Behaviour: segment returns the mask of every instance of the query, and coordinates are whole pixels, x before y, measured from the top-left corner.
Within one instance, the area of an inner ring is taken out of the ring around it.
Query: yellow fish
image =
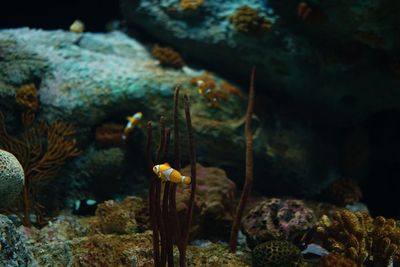
[[[138,112],[134,114],[134,115],[126,117],[126,118],[128,121],[124,129],[124,132],[122,136],[123,140],[125,140],[128,135],[139,123],[143,116],[143,114],[142,112]]]
[[[81,33],[85,30],[85,26],[83,22],[79,20],[75,20],[71,25],[69,29],[70,29],[71,32]]]
[[[191,177],[182,175],[180,172],[172,168],[168,163],[163,163],[165,164],[156,165],[153,167],[153,171],[163,182],[168,181],[175,183],[183,183],[187,185],[190,185],[191,181]]]

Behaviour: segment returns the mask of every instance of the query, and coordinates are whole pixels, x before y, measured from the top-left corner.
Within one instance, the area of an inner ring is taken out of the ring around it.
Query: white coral
[[[6,207],[11,204],[18,197],[22,190],[24,183],[25,178],[23,168],[16,157],[12,154],[4,150],[0,150],[0,207]]]

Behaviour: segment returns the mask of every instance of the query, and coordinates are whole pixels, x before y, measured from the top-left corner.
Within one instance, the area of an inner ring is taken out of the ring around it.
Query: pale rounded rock
[[[22,190],[24,183],[25,177],[23,168],[17,158],[12,154],[4,150],[0,150],[0,207],[6,207],[11,204],[18,197]]]

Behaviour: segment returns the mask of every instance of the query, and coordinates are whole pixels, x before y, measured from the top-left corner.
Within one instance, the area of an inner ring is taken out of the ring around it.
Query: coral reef
[[[74,257],[74,263],[78,266],[91,266],[95,267],[110,266],[153,266],[153,261],[151,251],[151,232],[144,232],[146,233],[131,235],[105,235],[97,234],[86,237],[74,239],[71,245]]]
[[[353,261],[345,257],[338,254],[332,253],[321,257],[320,262],[318,266],[321,267],[357,267],[357,264]]]
[[[16,157],[10,153],[4,150],[0,149],[0,207],[4,208],[13,203],[17,199],[23,188],[25,178],[23,169],[21,165]]]
[[[301,200],[272,198],[263,201],[259,203],[247,213],[243,220],[243,228],[244,234],[247,236],[247,240],[250,247],[253,247],[263,242],[275,239],[282,239],[295,240],[298,236],[303,234],[314,226],[315,218],[313,211]]]
[[[366,266],[372,261],[374,266],[387,266],[391,260],[398,262],[400,239],[400,230],[393,219],[386,219],[380,216],[373,219],[366,212],[351,212],[347,210],[341,210],[333,213],[331,220],[326,216],[322,216],[316,228],[318,233],[322,235],[323,240],[326,247],[333,252],[340,254],[356,262],[358,266]]]
[[[272,28],[272,23],[268,19],[261,15],[259,11],[250,7],[246,5],[242,6],[235,10],[235,12],[229,19],[234,26],[237,31],[245,33],[254,33],[252,34],[260,33],[264,31],[268,31]]]
[[[55,122],[49,125],[43,122],[37,124],[25,130],[23,134],[17,138],[10,136],[6,130],[4,123],[4,116],[0,112],[0,146],[15,155],[23,167],[25,175],[25,180],[21,203],[19,209],[22,210],[22,220],[25,225],[30,225],[29,216],[30,212],[35,211],[37,219],[37,223],[43,223],[42,211],[42,206],[36,202],[40,185],[46,181],[54,177],[68,158],[79,155],[80,151],[76,147],[76,142],[74,138],[75,130],[71,124],[60,122]]]
[[[50,224],[39,230],[34,228],[27,230],[28,242],[28,250],[32,251],[34,258],[39,266],[85,266],[89,267],[96,266],[118,266],[122,267],[141,266],[149,267],[154,265],[152,249],[152,236],[151,231],[145,231],[141,233],[120,234],[112,233],[104,234],[98,226],[99,219],[97,216],[87,217],[80,217],[66,215],[58,217]],[[249,266],[249,254],[239,255],[230,254],[226,245],[205,243],[196,246],[188,246],[187,251],[187,266],[220,266],[243,267]],[[116,204],[115,209],[123,209],[126,214],[130,213],[130,208],[133,208],[135,215],[134,219],[139,223],[140,210],[145,203],[139,199],[134,197],[129,197],[122,202],[131,203],[127,205]],[[132,218],[128,218],[125,216],[117,216],[123,226],[128,224],[123,222],[124,218],[129,222]],[[175,250],[173,254],[173,261],[178,262],[178,251]],[[144,230],[145,225],[137,225]],[[119,231],[122,229],[115,229]]]
[[[287,241],[279,240],[275,240],[271,241],[268,241],[260,244],[255,247],[252,252],[252,267],[292,267],[299,266],[303,262],[302,257],[300,249],[291,243]]]
[[[28,250],[25,237],[21,233],[17,231],[11,220],[10,220],[5,216],[0,214],[0,266],[16,267],[23,266],[29,266],[36,267],[34,259],[30,251]]]
[[[160,61],[161,65],[177,68],[182,68],[185,64],[185,63],[179,53],[174,50],[173,48],[169,47],[162,47],[156,44],[152,49],[151,53],[152,53],[153,57]]]
[[[336,180],[325,190],[325,194],[327,198],[335,204],[343,206],[353,203],[358,201],[362,196],[361,189],[356,180],[349,178],[343,177]]]
[[[108,147],[117,146],[122,147],[123,145],[123,141],[122,136],[124,129],[125,126],[123,124],[111,123],[105,123],[95,128],[95,138],[96,144],[100,147]]]
[[[190,237],[202,237],[218,237],[227,238],[234,214],[235,191],[236,189],[235,185],[227,176],[225,172],[221,169],[213,167],[205,167],[198,163],[196,164],[197,175],[197,191],[195,201],[195,211],[192,225],[190,231]],[[176,197],[177,201],[177,214],[186,214],[188,207],[188,203],[190,195],[190,189],[181,187],[177,189]],[[182,169],[183,173],[190,173],[190,165]],[[183,223],[184,216],[179,216],[181,219],[181,223]]]

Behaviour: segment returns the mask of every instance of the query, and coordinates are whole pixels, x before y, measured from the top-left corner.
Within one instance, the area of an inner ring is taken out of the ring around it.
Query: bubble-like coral
[[[287,241],[279,240],[275,240],[262,243],[256,246],[252,252],[252,267],[291,267],[300,266],[303,261],[300,249],[291,243]]]

